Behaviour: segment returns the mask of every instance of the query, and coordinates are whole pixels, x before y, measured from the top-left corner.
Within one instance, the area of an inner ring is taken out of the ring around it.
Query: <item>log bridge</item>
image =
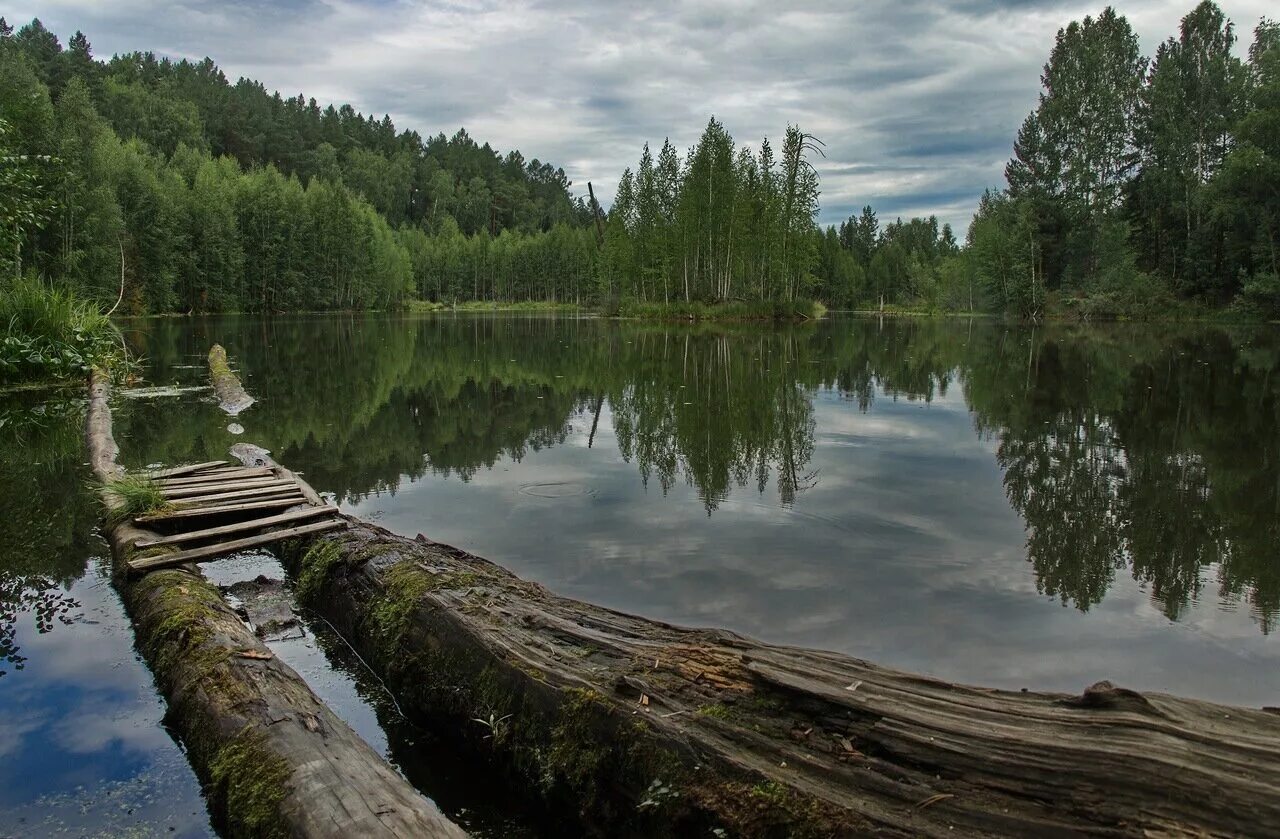
[[[338,508],[326,504],[313,489],[292,472],[279,466],[232,466],[226,461],[215,461],[137,474],[154,482],[166,500],[166,509],[132,517],[132,524],[163,530],[163,535],[139,536],[132,545],[136,552],[124,563],[129,573],[134,574],[218,558],[292,538],[299,538],[345,526],[338,516]],[[148,553],[149,549],[180,546],[178,550]]]
[[[419,537],[407,538],[332,511],[301,479],[263,455],[242,464],[203,463],[152,474],[181,508],[112,528],[122,594],[193,765],[210,786],[210,806],[221,829],[231,835],[356,835],[453,836],[461,833],[341,724],[245,627],[193,565],[242,548],[271,544],[290,574],[297,602],[325,617],[369,664],[414,720],[442,734],[452,746],[494,766],[494,794],[515,794],[568,834],[624,836],[1280,836],[1280,713],[1129,690],[1101,681],[1077,695],[996,690],[950,683],[833,653],[768,644],[722,630],[678,627],[564,598],[467,552]],[[94,380],[88,435],[95,471],[108,479],[117,470],[103,380]],[[139,528],[172,526],[164,536]]]

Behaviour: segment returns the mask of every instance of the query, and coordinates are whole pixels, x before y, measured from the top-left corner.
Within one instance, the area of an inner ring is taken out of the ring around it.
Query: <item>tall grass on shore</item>
[[[38,278],[27,276],[0,281],[0,384],[19,384],[70,380],[86,375],[94,366],[110,368],[125,360],[125,353],[119,333],[108,317],[91,302],[80,299],[70,291],[47,284]]]

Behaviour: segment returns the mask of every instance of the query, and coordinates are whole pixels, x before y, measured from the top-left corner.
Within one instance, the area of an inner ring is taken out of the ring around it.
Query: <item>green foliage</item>
[[[92,304],[82,300],[67,290],[47,285],[34,277],[26,276],[9,281],[0,281],[0,383],[21,383],[37,381],[56,381],[84,377],[93,367],[114,368],[124,361],[124,351],[121,337],[108,318]]]
[[[635,301],[641,307],[681,303],[695,311],[694,304],[718,304],[736,300],[756,302],[795,301],[815,293],[833,292],[848,298],[854,279],[847,264],[819,264],[819,232],[815,224],[818,202],[818,177],[810,159],[822,144],[793,125],[787,128],[781,161],[776,163],[766,138],[757,154],[736,145],[722,124],[713,117],[683,163],[668,140],[655,161],[645,145],[637,171],[624,171],[607,222],[600,271],[603,298]],[[821,267],[841,272],[818,281],[813,272]]]
[[[0,215],[0,274],[18,274],[25,265],[61,281],[84,297],[110,305],[124,289],[121,313],[398,308],[413,294],[430,299],[586,300],[595,288],[594,241],[582,225],[590,218],[561,169],[513,152],[503,156],[463,132],[427,139],[346,107],[324,109],[300,97],[285,99],[246,79],[232,86],[212,62],[174,62],[141,52],[95,62],[87,39],[78,33],[67,50],[36,20],[0,42]]]
[[[1177,297],[1220,306],[1238,297],[1237,312],[1266,316],[1272,311],[1269,277],[1277,274],[1276,252],[1280,249],[1280,163],[1280,29],[1266,19],[1257,27],[1247,65],[1234,56],[1235,28],[1214,3],[1204,0],[1182,20],[1179,35],[1161,44],[1148,66],[1126,21],[1111,10],[1061,29],[1045,71],[1039,105],[1021,127],[1006,173],[1008,193],[986,197],[972,224],[966,256],[996,307],[1032,319],[1041,315],[1047,292],[1060,293],[1067,311],[1087,317],[1143,317],[1179,311]]]

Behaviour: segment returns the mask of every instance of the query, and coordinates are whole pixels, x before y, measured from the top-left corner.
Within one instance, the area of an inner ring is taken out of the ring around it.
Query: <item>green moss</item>
[[[183,572],[171,571],[156,571],[146,576],[134,586],[133,601],[142,605],[147,613],[161,615],[158,621],[142,623],[139,644],[155,672],[163,679],[174,678],[179,662],[188,674],[188,687],[209,676],[218,665],[230,657],[230,649],[212,643],[211,623],[222,604],[221,596],[211,584]],[[237,686],[226,686],[233,697],[242,690]]]
[[[605,775],[601,770],[610,755],[610,738],[594,736],[599,732],[601,714],[608,711],[599,694],[592,689],[570,689],[565,692],[569,699],[562,704],[560,719],[552,730],[550,748],[546,753],[547,765],[543,774],[561,780],[582,797],[584,806],[591,804],[596,796],[598,780]]]
[[[209,351],[208,362],[211,378],[216,382],[236,379],[235,375],[230,368],[227,353],[222,346],[215,344]]]
[[[211,797],[223,806],[219,808],[224,814],[228,835],[259,837],[283,837],[288,835],[281,822],[281,808],[290,774],[287,762],[267,748],[262,734],[247,726],[233,740],[220,748],[210,764]]]
[[[298,572],[294,591],[301,602],[307,602],[315,599],[335,567],[342,561],[339,545],[333,541],[318,540],[303,554],[298,566]]]
[[[378,603],[374,605],[369,616],[382,648],[397,646],[409,626],[409,617],[427,592],[437,587],[433,576],[410,562],[401,562],[389,568],[383,577],[387,586]]]
[[[733,715],[730,708],[722,703],[716,703],[700,706],[695,712],[697,716],[710,717],[725,720],[730,719]]]
[[[751,796],[761,800],[774,807],[784,808],[788,806],[791,795],[790,790],[785,786],[777,782],[770,781],[756,784],[750,790]]]

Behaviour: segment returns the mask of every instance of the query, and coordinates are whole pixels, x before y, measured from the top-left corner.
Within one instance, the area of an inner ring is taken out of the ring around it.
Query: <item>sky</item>
[[[766,135],[778,147],[787,124],[796,124],[825,142],[826,158],[815,160],[821,179],[821,224],[835,224],[870,203],[882,219],[934,214],[963,232],[984,188],[1001,186],[1015,131],[1037,100],[1040,71],[1059,28],[1104,6],[1075,0],[838,0],[802,4],[710,1],[624,3],[607,0],[452,0],[179,0],[45,0],[11,3],[5,14],[16,25],[37,15],[65,43],[77,28],[86,32],[98,57],[135,50],[196,59],[211,56],[232,79],[247,75],[288,96],[298,93],[391,118],[425,136],[465,127],[475,140],[562,166],[581,194],[590,180],[607,207],[624,166],[634,166],[646,141],[657,149],[668,136],[681,152],[693,144],[713,114],[740,143],[755,145]],[[1194,3],[1132,0],[1116,5],[1138,33],[1146,55],[1171,34]],[[1237,26],[1242,56],[1269,1],[1231,0],[1220,5]]]

